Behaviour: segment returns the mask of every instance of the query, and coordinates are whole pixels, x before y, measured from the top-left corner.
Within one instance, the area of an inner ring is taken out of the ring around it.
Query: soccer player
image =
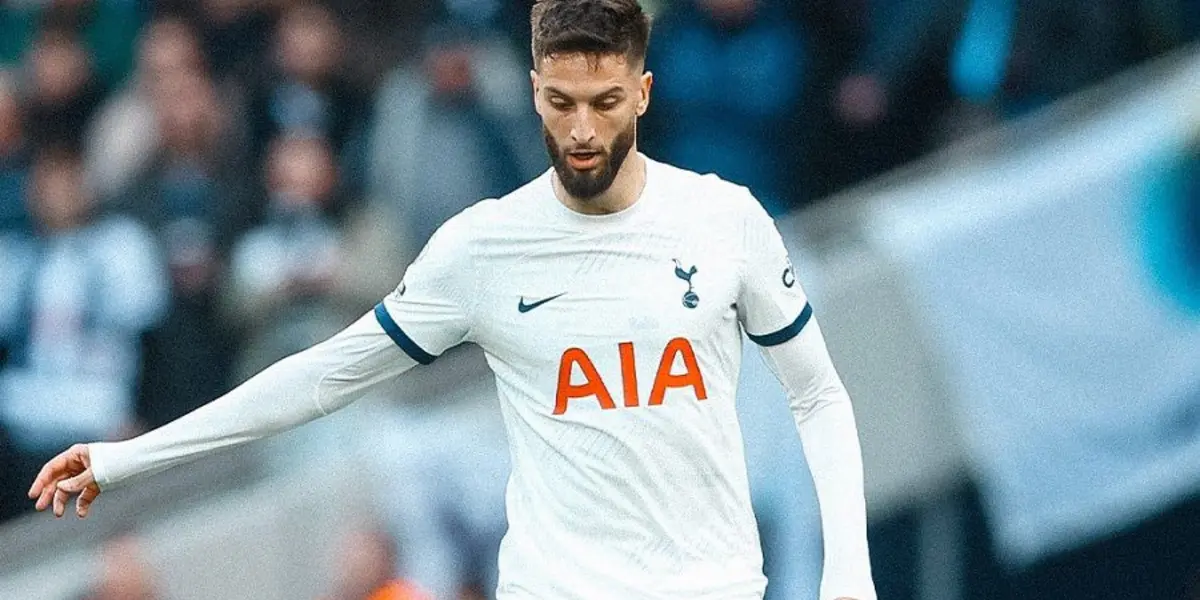
[[[636,0],[541,0],[532,8],[534,98],[553,168],[504,198],[480,202],[444,223],[406,272],[395,291],[362,318],[328,340],[273,365],[224,396],[165,426],[125,442],[77,444],[45,465],[28,494],[60,517],[74,494],[82,518],[102,490],[227,447],[272,435],[340,409],[375,387],[465,341],[481,346],[495,375],[513,460],[506,498],[509,528],[499,554],[498,599],[574,600],[643,598],[744,600],[763,597],[766,584],[734,403],[743,332],[758,346],[786,389],[815,483],[822,515],[825,555],[820,599],[875,600],[867,549],[861,455],[850,400],[829,358],[821,333],[775,225],[748,190],[711,175],[699,175],[655,161],[637,152],[637,120],[648,109],[653,76],[643,70],[650,25]]]

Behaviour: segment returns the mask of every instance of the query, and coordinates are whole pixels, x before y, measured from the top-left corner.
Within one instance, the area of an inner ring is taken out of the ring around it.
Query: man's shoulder
[[[439,229],[438,236],[462,243],[470,242],[500,234],[515,228],[527,227],[534,218],[539,199],[544,192],[544,183],[540,177],[501,197],[484,199],[467,207],[446,221]]]
[[[667,163],[652,161],[652,166],[663,182],[662,188],[663,194],[673,202],[686,206],[688,212],[704,218],[723,217],[736,217],[741,218],[762,210],[761,206],[747,187],[725,179],[714,173],[701,173]]]

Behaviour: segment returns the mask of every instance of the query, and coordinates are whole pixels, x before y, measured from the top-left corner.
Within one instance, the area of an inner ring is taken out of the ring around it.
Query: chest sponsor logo
[[[612,392],[586,351],[576,347],[565,350],[560,359],[554,415],[565,414],[571,401],[594,400],[604,410],[612,410],[617,408]],[[707,398],[706,386],[693,347],[688,339],[680,337],[670,340],[662,351],[647,406],[662,405],[669,389],[690,388],[696,400],[701,401]],[[622,399],[623,408],[633,408],[640,406],[634,345],[631,341],[618,344],[617,351],[619,356]],[[677,361],[682,361],[682,372],[676,373],[674,367]],[[582,383],[572,383],[577,372],[581,374]]]

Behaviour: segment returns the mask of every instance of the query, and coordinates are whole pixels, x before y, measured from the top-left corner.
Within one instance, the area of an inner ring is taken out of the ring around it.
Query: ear
[[[534,107],[537,114],[541,115],[542,113],[539,100],[541,83],[540,81],[540,77],[536,69],[531,69],[530,74],[531,85],[533,96]]]
[[[649,108],[654,77],[652,72],[647,71],[642,74],[640,81],[640,97],[637,109],[637,116],[640,117],[644,115]]]

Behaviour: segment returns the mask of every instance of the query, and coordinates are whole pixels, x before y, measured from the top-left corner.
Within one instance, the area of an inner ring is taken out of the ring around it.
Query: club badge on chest
[[[699,303],[699,296],[694,292],[693,288],[692,277],[697,273],[697,269],[694,265],[685,271],[679,259],[673,259],[675,266],[675,276],[686,282],[688,287],[682,298],[682,304],[689,309],[695,309]]]

